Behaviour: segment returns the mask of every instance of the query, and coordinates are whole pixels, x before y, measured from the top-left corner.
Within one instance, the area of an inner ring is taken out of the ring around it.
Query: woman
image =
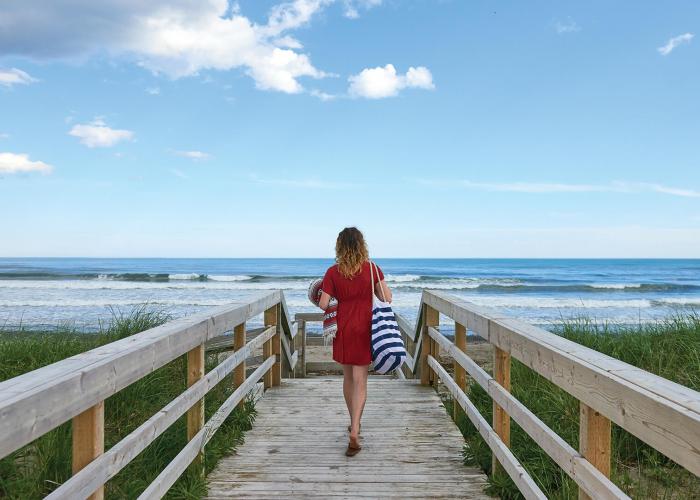
[[[326,311],[332,296],[338,301],[337,316],[337,332],[333,342],[333,359],[342,365],[344,374],[343,391],[350,417],[349,442],[345,455],[352,456],[358,453],[361,448],[359,442],[360,422],[366,399],[368,368],[372,360],[370,346],[372,307],[372,290],[369,257],[367,247],[362,233],[355,227],[344,228],[339,234],[336,243],[336,264],[330,267],[326,272],[321,286],[322,290],[319,306]],[[391,303],[391,292],[384,280],[384,275],[379,267],[373,265],[375,288],[374,293]]]

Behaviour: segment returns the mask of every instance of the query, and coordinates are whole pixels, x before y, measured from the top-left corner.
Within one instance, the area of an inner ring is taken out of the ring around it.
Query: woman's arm
[[[325,292],[322,291],[321,296],[319,303],[319,307],[325,311],[328,308],[330,300],[331,300],[331,296]]]
[[[375,284],[375,292],[377,296],[384,301],[391,303],[392,301],[392,293],[388,286],[384,280],[383,280]]]

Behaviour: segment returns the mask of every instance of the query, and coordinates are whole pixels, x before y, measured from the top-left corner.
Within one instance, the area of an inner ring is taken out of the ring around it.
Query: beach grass
[[[554,331],[566,338],[693,389],[700,390],[700,314],[685,312],[654,323],[626,326],[599,323],[586,318],[565,321],[554,327]],[[612,481],[633,498],[664,499],[700,498],[700,479],[618,426],[613,425],[612,444]],[[511,372],[513,395],[532,411],[569,444],[578,450],[579,412],[579,401],[513,358]],[[553,499],[578,499],[578,487],[515,422],[511,422],[511,449],[547,496]],[[490,475],[488,492],[504,499],[523,498],[510,478],[504,473],[491,474],[491,451],[470,421],[463,415],[457,422],[465,437],[464,459],[466,464],[479,466]],[[481,387],[472,380],[469,385],[469,397],[488,422],[492,420],[492,400]],[[446,405],[451,414],[452,401],[448,400]]]
[[[125,315],[113,310],[113,319],[96,333],[77,332],[66,326],[43,332],[25,331],[0,331],[0,381],[5,380],[71,356],[139,332],[166,322],[170,317],[159,311],[144,305]],[[0,497],[25,500],[44,497],[71,476],[71,427],[69,422],[61,425],[28,445],[0,460]],[[186,356],[181,356],[105,400],[105,450],[110,448],[186,389]],[[186,444],[186,416],[183,416],[106,484],[105,491],[107,498],[135,498],[147,487]],[[243,433],[250,428],[255,412],[253,403],[247,400],[242,408],[234,411],[219,429],[205,449],[204,457],[205,471],[210,472],[220,458],[230,453],[242,440]],[[183,499],[201,498],[206,492],[205,481],[193,470],[188,470],[171,489],[166,498]],[[205,407],[207,420],[234,390],[230,375],[207,394]],[[206,370],[210,370],[216,363],[216,357],[208,354]]]

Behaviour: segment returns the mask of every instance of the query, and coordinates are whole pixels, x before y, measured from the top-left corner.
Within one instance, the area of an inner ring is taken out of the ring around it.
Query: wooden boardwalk
[[[395,498],[490,498],[482,492],[487,478],[480,470],[463,465],[461,455],[464,440],[432,388],[419,385],[418,380],[399,380],[382,377],[370,377],[361,433],[363,449],[357,456],[349,458],[344,455],[347,439],[348,416],[342,393],[342,378],[325,376],[302,379],[284,379],[279,386],[269,389],[255,407],[258,413],[253,429],[246,433],[244,442],[233,455],[222,460],[214,471],[207,477],[209,498],[267,498],[272,497]]]

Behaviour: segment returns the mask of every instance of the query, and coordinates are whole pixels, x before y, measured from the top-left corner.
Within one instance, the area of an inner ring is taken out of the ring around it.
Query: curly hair
[[[369,255],[366,243],[363,234],[355,227],[347,227],[340,232],[337,239],[335,248],[336,256],[339,271],[345,278],[351,278],[359,272],[363,263],[369,260]]]

